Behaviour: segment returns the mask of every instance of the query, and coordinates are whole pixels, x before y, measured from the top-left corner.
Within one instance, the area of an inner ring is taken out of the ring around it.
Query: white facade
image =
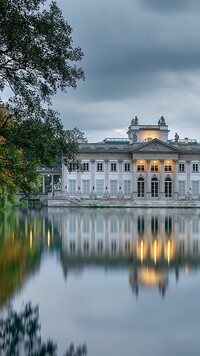
[[[175,140],[168,140],[168,128],[163,117],[159,121],[157,125],[139,125],[137,116],[131,123],[128,129],[128,139],[106,139],[99,143],[84,143],[80,144],[80,152],[77,158],[81,161],[82,170],[77,171],[75,170],[69,171],[67,167],[63,165],[62,170],[62,192],[72,198],[79,198],[85,200],[113,200],[136,201],[168,200],[172,201],[183,200],[199,200],[200,188],[200,144],[195,141],[187,138],[181,139],[176,135]]]

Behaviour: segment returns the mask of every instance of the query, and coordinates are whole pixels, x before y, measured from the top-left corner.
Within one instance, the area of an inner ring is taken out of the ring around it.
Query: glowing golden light
[[[162,242],[160,238],[158,239],[153,239],[151,242],[151,246],[150,251],[151,257],[154,262],[155,265],[160,258],[161,258],[162,250]]]
[[[31,227],[30,232],[29,238],[30,242],[30,249],[32,249],[33,241],[33,232]]]
[[[154,161],[155,164],[157,161]]]
[[[50,246],[50,230],[48,230],[47,235],[47,243],[49,249]]]
[[[168,263],[169,266],[170,263],[173,259],[175,255],[175,240],[173,239],[168,239],[170,238],[166,239],[165,238],[164,247],[164,256]]]
[[[164,284],[167,282],[167,275],[165,272],[157,271],[153,268],[146,268],[142,267],[138,274],[138,278],[140,283],[147,286],[152,287],[161,283]]]
[[[143,262],[147,256],[148,254],[148,243],[147,239],[138,239],[136,245],[136,251],[137,259],[141,261],[142,264]]]
[[[157,257],[157,242],[155,239],[154,244],[154,262],[156,265]]]

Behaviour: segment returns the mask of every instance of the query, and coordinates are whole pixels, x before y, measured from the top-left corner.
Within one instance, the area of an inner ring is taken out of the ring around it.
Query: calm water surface
[[[17,211],[12,214],[0,214],[0,313],[3,313],[8,302],[12,303],[15,309],[20,310],[23,302],[31,301],[33,305],[39,304],[40,319],[43,339],[52,338],[58,345],[59,355],[62,355],[72,341],[76,345],[87,343],[88,356],[125,356],[162,355],[199,356],[200,342],[200,210],[192,209],[52,209]]]

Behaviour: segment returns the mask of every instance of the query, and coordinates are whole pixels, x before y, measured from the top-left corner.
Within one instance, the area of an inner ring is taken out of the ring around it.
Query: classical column
[[[108,185],[109,181],[108,183],[109,175],[109,168],[108,163],[109,165],[109,161],[108,159],[104,160],[105,166],[105,189],[106,187],[109,188]]]
[[[51,181],[52,191],[52,195],[54,192],[54,175],[51,175]]]
[[[78,171],[77,174],[77,189],[80,187],[79,191],[80,189],[81,191],[81,171]]]
[[[118,160],[119,168],[119,172],[118,177],[119,189],[121,186],[121,190],[123,190],[122,187],[123,189],[122,184],[122,166],[123,160],[121,159]]]
[[[137,197],[137,173],[136,160],[134,159],[132,160],[133,166],[132,181],[132,199],[136,199]]]
[[[42,175],[42,193],[45,194],[45,189],[46,191],[45,186],[45,175]]]
[[[164,167],[164,160],[160,160],[161,164],[161,169],[160,184],[160,197],[163,199],[165,196],[165,182]]]
[[[94,186],[95,188],[95,160],[93,159],[89,162],[91,162],[91,192]]]
[[[173,197],[174,199],[178,199],[178,160],[174,160],[174,182],[173,193]]]
[[[190,183],[191,185],[190,179],[191,181],[191,176],[190,167],[191,161],[187,160],[189,161],[186,161],[187,166],[186,171],[186,198],[189,199],[190,199],[191,195],[191,190]]]
[[[146,179],[147,177],[146,184],[146,197],[149,198],[151,197],[151,183],[150,168],[151,168],[150,163],[150,159],[148,159],[146,160],[147,164],[147,174]]]

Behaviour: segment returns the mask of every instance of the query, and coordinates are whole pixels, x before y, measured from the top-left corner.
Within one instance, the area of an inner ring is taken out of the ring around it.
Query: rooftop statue
[[[178,142],[179,138],[179,136],[176,132],[175,134],[175,142]]]
[[[158,125],[163,126],[167,125],[166,124],[164,117],[165,116],[161,116],[161,117],[158,121]]]
[[[132,119],[131,124],[132,125],[138,126],[138,118],[136,115],[134,119]]]

